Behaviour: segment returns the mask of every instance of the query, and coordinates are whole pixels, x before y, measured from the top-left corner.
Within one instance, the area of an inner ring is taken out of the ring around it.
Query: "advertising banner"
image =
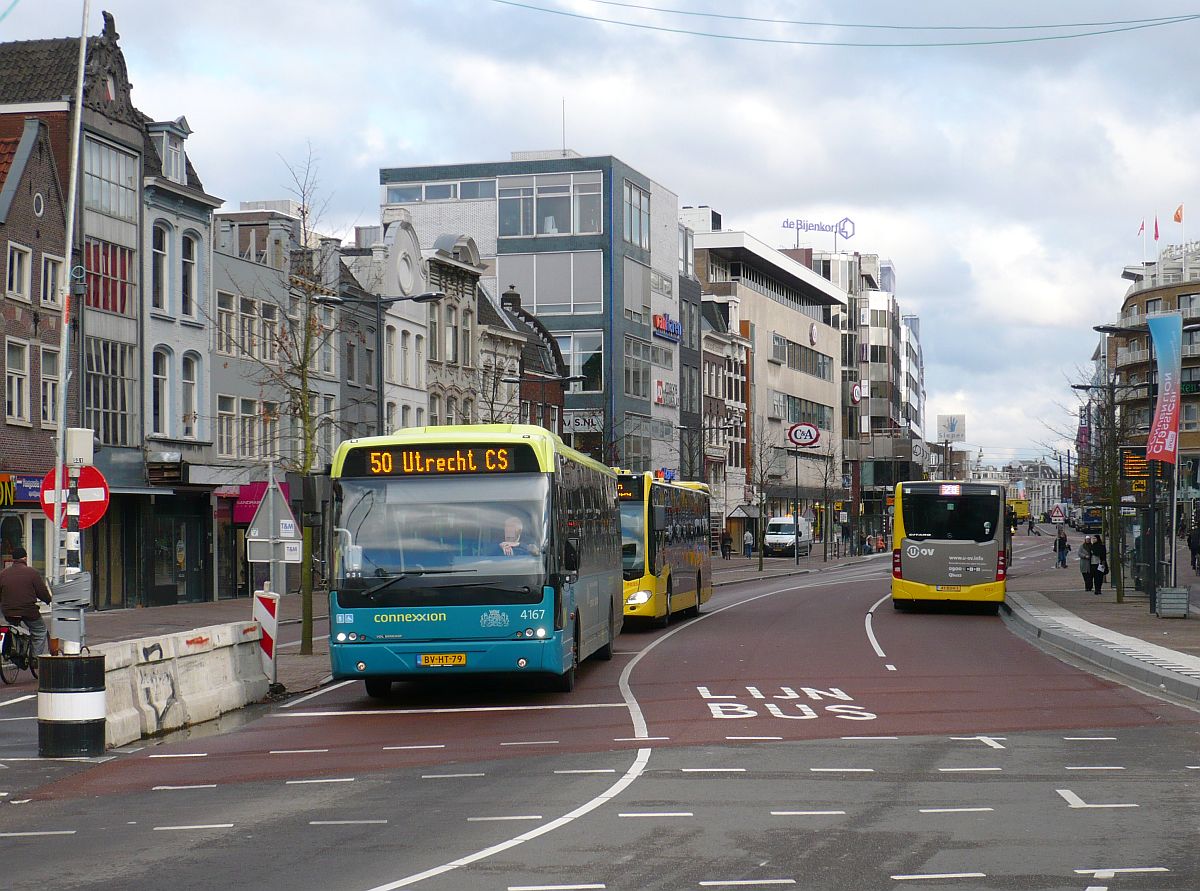
[[[1175,312],[1148,319],[1148,324],[1156,354],[1156,362],[1159,383],[1155,411],[1148,438],[1146,458],[1172,464],[1176,463],[1179,424],[1182,335],[1182,314]]]

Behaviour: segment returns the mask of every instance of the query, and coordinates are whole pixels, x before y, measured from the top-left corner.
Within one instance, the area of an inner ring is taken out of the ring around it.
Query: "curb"
[[[1079,620],[1089,628],[1095,628],[1098,633],[1065,625],[1050,614],[1040,614],[1040,607],[1025,601],[1028,594],[1010,594],[1002,612],[1005,622],[1023,637],[1040,642],[1050,650],[1062,651],[1138,685],[1170,694],[1200,705],[1200,659],[1183,654]]]

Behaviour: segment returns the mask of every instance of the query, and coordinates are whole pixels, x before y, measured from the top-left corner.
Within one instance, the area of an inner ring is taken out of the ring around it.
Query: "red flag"
[[[1137,234],[1141,236],[1144,232],[1144,219],[1143,219],[1140,224],[1139,229]]]
[[[1156,213],[1154,224],[1154,233],[1153,237],[1155,241],[1159,240],[1159,229],[1157,215]]]
[[[1176,210],[1173,218],[1174,222],[1182,224],[1184,215],[1184,205],[1181,203]]]

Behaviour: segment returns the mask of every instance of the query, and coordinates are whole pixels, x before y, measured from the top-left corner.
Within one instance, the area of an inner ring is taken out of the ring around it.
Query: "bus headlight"
[[[627,604],[635,606],[646,603],[652,598],[652,592],[648,590],[640,590],[632,593],[627,600]]]
[[[347,635],[343,632],[339,632],[336,636],[336,640],[339,642],[345,642],[347,639]]]
[[[547,631],[543,628],[540,627],[536,629],[536,636],[540,639],[544,639],[547,635]]]

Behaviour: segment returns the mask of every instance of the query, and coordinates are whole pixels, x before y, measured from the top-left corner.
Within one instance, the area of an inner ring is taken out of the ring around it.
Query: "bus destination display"
[[[618,476],[617,491],[618,501],[641,501],[644,495],[643,484],[643,478],[640,476]]]
[[[538,462],[532,449],[525,445],[415,445],[407,446],[365,447],[351,450],[345,457],[342,474],[348,477],[422,477],[539,472]]]

